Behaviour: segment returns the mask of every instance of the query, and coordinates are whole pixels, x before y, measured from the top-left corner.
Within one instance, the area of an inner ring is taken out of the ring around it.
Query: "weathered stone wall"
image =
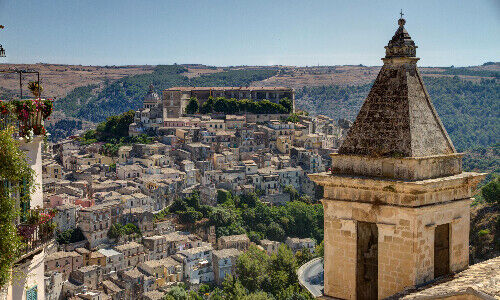
[[[443,155],[417,158],[378,158],[366,156],[343,155],[339,154],[332,154],[332,173],[392,178],[406,180],[420,180],[448,176],[459,174],[462,172],[462,154]]]
[[[468,252],[469,208],[470,200],[451,202],[420,208],[398,207],[386,205],[377,205],[366,203],[338,201],[330,199],[324,199],[325,231],[325,295],[346,299],[356,299],[356,226],[357,221],[376,223],[379,231],[378,250],[378,292],[379,298],[385,298],[409,287],[426,282],[433,279],[434,253],[434,229],[436,225],[450,223],[450,272],[457,272],[468,266]]]
[[[354,176],[337,176],[326,173],[310,174],[309,177],[317,183],[324,186],[324,197],[337,200],[386,204],[401,206],[416,207],[437,203],[464,199],[472,197],[475,185],[485,176],[474,173],[463,173],[456,175],[442,178],[408,182],[386,179],[379,179]]]
[[[418,255],[416,270],[416,280],[415,284],[422,284],[434,278],[434,235],[436,226],[443,224],[449,224],[450,228],[450,272],[454,273],[465,269],[469,263],[469,255],[468,251],[469,243],[470,217],[470,207],[471,199],[465,199],[461,201],[455,201],[436,206],[424,207],[419,209],[416,227],[417,236],[415,242],[415,250]]]
[[[355,299],[356,281],[355,273],[356,265],[356,223],[352,220],[344,220],[331,216],[333,212],[334,206],[329,205],[329,202],[324,202],[325,211],[324,228],[325,235],[324,236],[324,294],[344,299]]]

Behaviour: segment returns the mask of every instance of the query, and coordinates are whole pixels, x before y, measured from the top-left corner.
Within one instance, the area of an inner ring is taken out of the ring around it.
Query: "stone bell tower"
[[[315,183],[324,186],[324,228],[325,232],[324,265],[324,296],[346,299],[380,299],[390,296],[407,288],[427,282],[437,277],[467,268],[469,261],[469,235],[471,198],[476,185],[485,175],[462,171],[462,154],[456,151],[432,104],[416,65],[416,45],[404,27],[406,21],[402,18],[398,20],[399,27],[387,46],[384,64],[355,121],[338,153],[332,155],[332,171],[308,175]]]

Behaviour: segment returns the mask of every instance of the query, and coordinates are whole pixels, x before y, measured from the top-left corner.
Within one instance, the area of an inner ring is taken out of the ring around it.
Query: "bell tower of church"
[[[381,299],[441,276],[467,268],[469,261],[469,243],[470,205],[475,187],[485,174],[462,172],[462,153],[457,153],[433,106],[417,67],[416,45],[404,27],[406,19],[400,18],[397,31],[386,47],[386,56],[382,59],[384,63],[355,121],[337,154],[332,155],[332,171],[308,175],[315,182],[324,187],[324,276],[324,295],[345,299]]]

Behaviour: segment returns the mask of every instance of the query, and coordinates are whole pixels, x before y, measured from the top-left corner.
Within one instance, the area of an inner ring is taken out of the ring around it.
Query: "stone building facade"
[[[284,87],[173,87],[163,91],[163,112],[164,118],[179,118],[185,113],[185,109],[190,98],[196,96],[201,106],[210,96],[215,98],[219,97],[239,99],[245,99],[257,101],[266,99],[272,102],[278,103],[280,99],[286,98],[290,99],[294,104],[295,97],[295,93],[293,89]]]
[[[332,297],[346,299],[382,299],[414,286],[426,283],[440,276],[460,271],[468,267],[469,259],[469,249],[470,205],[475,187],[485,174],[462,172],[462,154],[456,152],[431,102],[416,65],[415,44],[404,27],[406,20],[400,19],[396,33],[386,48],[386,57],[382,59],[384,64],[347,137],[337,154],[333,154],[331,172],[311,174],[310,179],[324,187],[324,223],[325,237],[324,260],[324,295]]]

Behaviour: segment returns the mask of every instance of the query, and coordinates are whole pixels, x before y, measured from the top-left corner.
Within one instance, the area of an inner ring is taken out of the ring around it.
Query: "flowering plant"
[[[0,101],[0,116],[14,115],[19,123],[19,134],[23,137],[29,140],[35,135],[45,135],[46,131],[42,120],[48,119],[52,112],[53,108],[53,99],[42,99],[38,98],[33,100],[24,100]]]

